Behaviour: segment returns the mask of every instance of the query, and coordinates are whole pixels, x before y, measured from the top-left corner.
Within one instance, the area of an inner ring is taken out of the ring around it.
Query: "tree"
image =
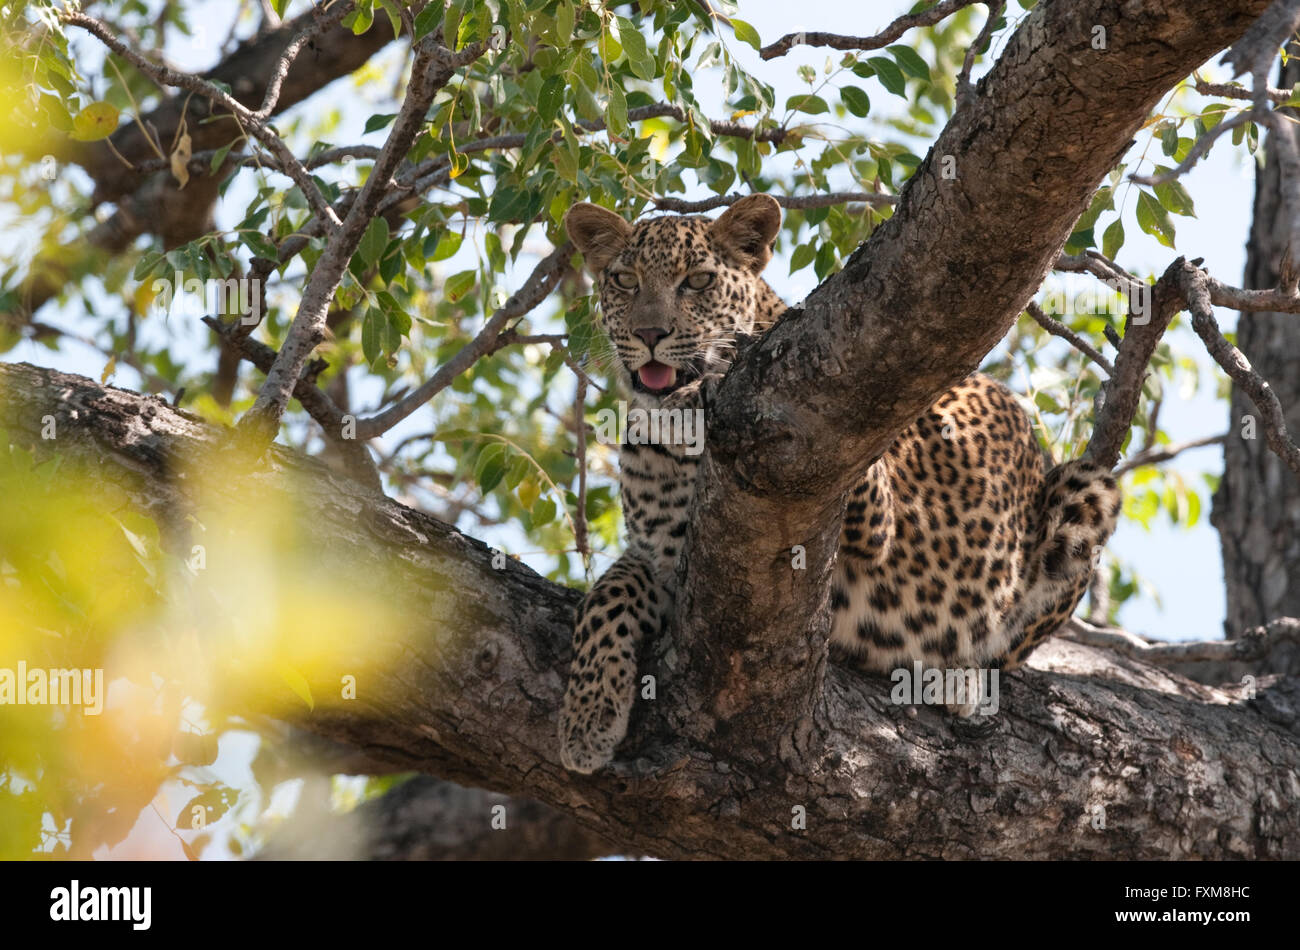
[[[1294,547],[1300,534],[1300,485],[1279,466],[1279,459],[1254,439],[1228,439],[1225,444],[1225,471],[1214,500],[1214,520],[1221,536],[1228,600],[1227,634],[1258,626],[1273,617],[1300,614],[1300,581]],[[1270,132],[1265,141],[1265,163],[1257,175],[1253,222],[1249,242],[1244,286],[1261,289],[1278,284],[1290,239],[1282,173],[1275,133]],[[1258,372],[1271,381],[1278,399],[1286,408],[1291,429],[1300,424],[1296,408],[1300,403],[1300,368],[1296,362],[1300,347],[1300,327],[1290,313],[1242,312],[1236,342]],[[1230,425],[1236,428],[1251,425],[1252,407],[1248,395],[1234,388],[1230,408]],[[1300,62],[1294,55],[1279,67],[1279,88],[1291,88],[1300,82]],[[1276,653],[1273,661],[1276,671],[1296,670],[1296,652],[1287,650]]]
[[[405,6],[383,1],[340,5],[276,26],[275,13],[206,78],[162,66],[138,49],[181,20],[179,10],[145,26],[38,4],[16,47],[23,82],[43,90],[28,128],[65,127],[135,166],[128,176],[90,144],[77,154],[100,196],[148,204],[160,243],[141,254],[89,227],[86,246],[65,240],[64,224],[83,192],[16,191],[50,225],[43,252],[5,278],[11,335],[57,342],[62,331],[36,313],[57,292],[85,292],[95,274],[129,312],[97,326],[96,345],[187,408],[22,363],[0,368],[10,496],[32,513],[10,537],[18,590],[39,582],[53,599],[13,608],[46,629],[104,634],[80,641],[83,659],[128,656],[117,667],[143,682],[161,666],[163,709],[143,718],[171,740],[172,760],[128,742],[137,778],[94,793],[25,750],[57,808],[24,799],[17,828],[49,822],[77,854],[120,838],[165,782],[195,786],[173,829],[191,854],[207,840],[197,819],[241,804],[208,773],[217,734],[236,727],[278,734],[271,716],[338,743],[357,772],[413,771],[546,803],[622,850],[665,856],[1296,856],[1300,827],[1287,806],[1300,753],[1289,678],[1211,689],[1166,674],[1159,665],[1197,653],[1261,656],[1300,628],[1285,617],[1237,642],[1171,649],[1076,620],[1076,642],[1057,641],[1011,683],[993,728],[971,730],[888,702],[888,686],[828,664],[826,586],[845,489],[927,405],[1007,339],[1002,374],[1019,361],[1055,366],[1073,385],[1033,393],[1047,448],[1114,465],[1134,433],[1143,440],[1126,465],[1159,450],[1158,387],[1177,370],[1160,336],[1180,310],[1259,414],[1261,436],[1296,475],[1300,460],[1270,389],[1214,324],[1212,304],[1298,311],[1295,285],[1239,291],[1180,258],[1149,284],[1113,261],[1124,240],[1119,216],[1095,239],[1124,179],[1120,161],[1163,95],[1224,47],[1256,82],[1201,90],[1251,109],[1161,118],[1161,145],[1175,165],[1129,176],[1141,227],[1173,246],[1172,214],[1192,207],[1176,178],[1228,130],[1249,147],[1291,95],[1261,81],[1294,25],[1294,3],[1133,4],[1041,2],[1011,22],[997,2],[980,21],[968,2],[943,2],[900,18],[873,37],[794,33],[764,47],[750,24],[690,5],[646,4],[627,12],[555,2]],[[593,551],[614,544],[617,521],[603,450],[585,420],[618,404],[600,378],[604,354],[559,219],[574,199],[597,197],[629,209],[706,210],[732,202],[736,183],[782,194],[792,265],[814,267],[819,288],[748,349],[710,397],[709,430],[675,625],[644,660],[655,686],[613,768],[581,779],[559,768],[553,735],[574,605]],[[411,51],[397,110],[367,120],[384,145],[315,146],[304,163],[271,120],[286,94],[340,74],[302,54],[386,27]],[[254,293],[213,309],[206,322],[225,354],[209,374],[140,338],[141,288],[177,292],[175,274],[207,281],[246,278]],[[154,610],[149,620],[77,609],[98,603],[78,574],[47,566],[73,556],[68,537],[40,535],[41,512],[109,512],[124,532],[95,542]],[[844,52],[780,109],[770,87],[738,67],[724,34],[774,60],[801,44]],[[1117,321],[1030,303],[1050,270],[1092,274],[1130,304]],[[871,115],[866,80],[906,99],[910,117],[892,143],[857,132],[830,138],[815,117]],[[556,555],[548,580],[447,524],[504,522]],[[261,184],[234,230],[211,231],[205,215],[243,167],[288,175],[289,192]],[[111,49],[105,97],[89,103],[67,39],[80,29]],[[175,654],[195,649],[208,689],[129,644],[142,627]],[[731,116],[709,117],[693,91],[701,61],[719,64]],[[434,399],[435,430],[382,448],[375,442]],[[508,297],[496,285],[529,255],[539,262]],[[232,382],[242,358],[267,374],[246,392]],[[997,38],[1003,51],[976,85],[972,68]],[[536,310],[557,290],[562,304],[553,333]],[[257,771],[269,791],[277,745],[265,742]],[[266,600],[249,562],[285,579]],[[926,26],[929,58],[896,40]],[[690,180],[714,191],[700,202],[677,198]],[[383,496],[385,487],[429,504],[426,513]],[[514,804],[482,799],[508,830]],[[183,628],[157,602],[192,606]],[[1037,351],[1059,336],[1075,346],[1050,357]],[[97,465],[106,488],[76,478]],[[934,137],[924,158],[905,143]],[[291,394],[318,429],[288,410]]]

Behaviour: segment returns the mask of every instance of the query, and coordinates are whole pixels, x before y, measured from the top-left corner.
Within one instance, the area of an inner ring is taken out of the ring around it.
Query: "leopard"
[[[941,394],[865,471],[843,499],[842,525],[829,585],[831,658],[869,674],[884,674],[916,664],[946,670],[1015,670],[1072,616],[1087,589],[1101,551],[1115,529],[1122,498],[1111,471],[1084,458],[1054,464],[1038,443],[1029,416],[1010,389],[987,375],[974,372]],[[631,223],[614,211],[585,201],[571,206],[562,223],[595,283],[601,323],[611,345],[618,386],[633,408],[700,410],[706,384],[726,374],[741,341],[766,333],[789,308],[762,276],[783,221],[779,203],[769,194],[752,194],[733,202],[716,220],[700,214],[662,214]],[[666,630],[674,610],[678,562],[685,541],[701,455],[679,438],[619,445],[619,488],[626,540],[624,551],[591,587],[576,609],[570,664],[558,724],[560,761],[572,772],[589,774],[609,764],[625,736],[634,702],[640,647]],[[948,708],[959,717],[972,715],[980,697],[970,696]]]

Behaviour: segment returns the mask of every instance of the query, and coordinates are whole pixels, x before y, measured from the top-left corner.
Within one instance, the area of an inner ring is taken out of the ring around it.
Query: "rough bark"
[[[903,191],[893,216],[829,279],[741,357],[713,396],[707,413],[708,445],[701,466],[695,517],[688,541],[672,655],[689,680],[664,707],[666,732],[702,739],[722,727],[753,737],[752,746],[795,758],[819,742],[813,714],[825,668],[828,576],[838,537],[842,495],[866,468],[942,391],[974,369],[1024,309],[1104,175],[1117,163],[1160,96],[1197,66],[1242,34],[1267,4],[1260,2],[1127,3],[1095,1],[1040,3],[1029,13],[973,96],[965,99]],[[806,569],[790,569],[796,545],[805,553]],[[1094,48],[1097,25],[1105,29],[1106,49]]]
[[[620,848],[665,857],[1023,858],[1300,857],[1300,814],[1291,806],[1300,791],[1300,730],[1295,680],[1261,681],[1255,700],[1192,683],[1138,662],[1060,640],[1036,655],[1034,668],[1002,678],[1001,710],[990,729],[968,731],[927,706],[914,714],[888,701],[889,683],[830,666],[815,714],[816,744],[757,755],[747,734],[722,728],[702,738],[635,733],[642,756],[586,778],[560,768],[554,735],[577,593],[549,583],[513,560],[495,570],[489,548],[418,512],[403,507],[287,449],[272,447],[264,466],[221,482],[232,497],[278,496],[291,474],[309,545],[344,552],[370,588],[409,598],[420,632],[403,645],[408,661],[384,672],[351,713],[317,711],[299,725],[358,749],[374,768],[410,769],[550,805]],[[228,434],[160,401],[43,368],[0,365],[0,424],[14,441],[89,461],[137,506],[168,526],[163,535],[178,544],[192,484],[172,474],[220,446]],[[59,437],[53,445],[39,438],[43,415],[55,415]],[[807,813],[806,829],[791,827],[800,807]]]
[[[1233,386],[1228,435],[1224,452],[1224,474],[1214,498],[1212,522],[1220,534],[1227,598],[1226,632],[1229,637],[1281,615],[1300,615],[1300,484],[1257,431],[1254,438],[1243,438],[1244,418],[1258,415],[1248,396]],[[1268,379],[1286,412],[1286,424],[1291,431],[1300,431],[1300,318],[1291,313],[1241,312],[1238,323],[1236,344],[1259,373]],[[1271,132],[1265,139],[1265,164],[1257,173],[1253,223],[1248,241],[1244,286],[1251,289],[1276,287],[1290,227],[1281,194],[1281,170]],[[1300,649],[1293,646],[1276,652],[1269,668],[1278,672],[1300,673]],[[1300,81],[1300,45],[1292,44],[1293,57],[1280,68],[1279,86],[1289,89]]]

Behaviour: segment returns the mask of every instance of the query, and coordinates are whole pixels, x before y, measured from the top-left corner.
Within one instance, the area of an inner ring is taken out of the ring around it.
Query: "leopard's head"
[[[717,220],[695,215],[665,215],[630,224],[610,210],[586,202],[573,206],[566,215],[564,225],[597,283],[604,325],[619,357],[620,375],[642,401],[656,402],[705,375],[724,371],[733,359],[736,335],[765,329],[783,306],[761,276],[781,223],[780,207],[771,196],[759,194],[738,200]]]

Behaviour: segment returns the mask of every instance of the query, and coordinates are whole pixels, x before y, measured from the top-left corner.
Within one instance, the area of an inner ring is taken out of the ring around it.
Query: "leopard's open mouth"
[[[678,368],[652,360],[631,373],[633,388],[638,391],[657,396],[662,396],[670,394],[693,380],[698,375],[691,367]]]

